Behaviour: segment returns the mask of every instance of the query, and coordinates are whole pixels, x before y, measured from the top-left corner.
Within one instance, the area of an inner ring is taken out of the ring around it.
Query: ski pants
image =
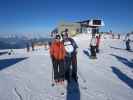
[[[96,52],[99,53],[99,46],[97,44],[96,48]]]
[[[65,72],[64,67],[64,60],[60,60],[52,59],[53,66],[54,74],[54,80],[64,80],[64,76]]]
[[[66,57],[65,62],[65,78],[68,80],[70,80],[71,77],[75,79],[77,78],[77,57],[75,53],[72,57]]]
[[[89,46],[91,47],[90,52],[91,50],[91,56],[96,57],[96,46]]]
[[[96,57],[96,46],[90,46],[91,48],[90,47],[91,55],[92,56]]]

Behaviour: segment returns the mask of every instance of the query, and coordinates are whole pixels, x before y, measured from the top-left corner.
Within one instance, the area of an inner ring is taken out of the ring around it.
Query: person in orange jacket
[[[56,83],[61,82],[59,81],[64,82],[64,77],[65,73],[64,66],[64,61],[66,52],[64,46],[63,42],[59,40],[61,40],[60,34],[59,36],[58,33],[55,37],[55,38],[52,42],[50,48],[50,55],[52,60],[54,73],[54,79]]]

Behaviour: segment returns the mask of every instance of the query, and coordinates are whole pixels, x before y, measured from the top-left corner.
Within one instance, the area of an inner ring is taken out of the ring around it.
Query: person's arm
[[[78,46],[75,41],[75,40],[71,38],[71,41],[74,47],[75,50],[76,48],[77,50]]]
[[[79,47],[78,46],[74,39],[71,39],[74,49],[74,51],[77,55],[78,49]]]

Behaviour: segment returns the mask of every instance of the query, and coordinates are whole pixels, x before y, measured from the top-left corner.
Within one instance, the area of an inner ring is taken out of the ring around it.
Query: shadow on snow
[[[133,52],[132,50],[129,50],[129,51],[125,49],[121,48],[115,47],[110,46],[110,48],[111,48],[119,50],[124,50],[129,52]]]
[[[110,55],[115,57],[121,62],[131,68],[133,68],[133,61],[130,61],[127,59],[114,54],[110,54]]]
[[[2,70],[8,67],[10,67],[10,66],[15,64],[23,60],[27,59],[27,57],[23,58],[17,58],[5,59],[0,60],[0,70]]]
[[[87,50],[83,50],[83,52],[87,57],[91,56],[89,54],[89,51]]]
[[[0,55],[3,55],[9,53],[7,52],[0,52]]]
[[[66,100],[80,100],[80,93],[79,84],[77,83],[73,80],[72,79],[70,83],[68,83],[67,88],[67,95]]]
[[[113,73],[122,81],[131,88],[133,89],[133,79],[130,78],[122,72],[117,68],[113,66],[111,68]]]

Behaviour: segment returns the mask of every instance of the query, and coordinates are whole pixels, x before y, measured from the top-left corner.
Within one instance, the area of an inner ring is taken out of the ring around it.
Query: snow
[[[79,81],[78,79],[79,86],[74,83],[71,83],[72,87],[76,89],[75,91],[71,90],[67,85],[67,81],[63,87],[59,86],[52,87],[52,67],[51,60],[49,55],[49,51],[41,48],[36,51],[27,53],[25,49],[20,49],[14,50],[14,54],[10,56],[7,54],[0,55],[0,100],[132,100],[133,96],[133,52],[129,52],[125,50],[125,45],[123,39],[117,40],[119,39],[111,39],[110,36],[106,36],[106,39],[102,36],[100,51],[97,55],[98,59],[95,60],[89,59],[90,52],[89,49],[90,36],[86,34],[82,34],[75,37],[74,38],[79,46],[78,51],[78,71]],[[60,95],[61,90],[65,92],[64,96]],[[133,45],[131,42],[132,50],[133,50]],[[2,53],[4,50],[1,50]],[[70,91],[71,93],[67,92]]]

